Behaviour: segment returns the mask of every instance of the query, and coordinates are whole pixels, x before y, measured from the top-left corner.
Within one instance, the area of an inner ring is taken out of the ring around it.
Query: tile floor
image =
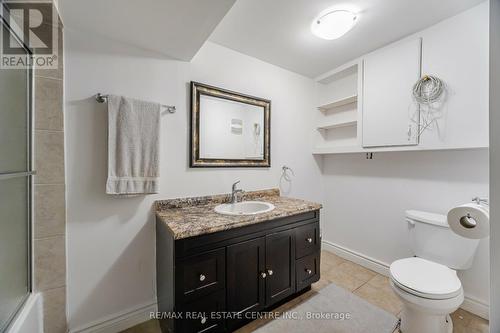
[[[313,296],[319,290],[331,283],[333,283],[350,291],[369,302],[399,317],[402,307],[401,303],[391,289],[388,278],[347,260],[343,259],[332,253],[327,251],[322,251],[321,274],[321,280],[313,285],[311,290],[297,298],[279,307],[276,311],[284,312]],[[454,326],[453,333],[487,333],[489,330],[488,321],[481,318],[461,309],[452,314]],[[159,325],[157,321],[152,320],[123,331],[122,333],[160,333]],[[237,333],[249,333],[268,322],[263,319],[251,322],[237,331]]]

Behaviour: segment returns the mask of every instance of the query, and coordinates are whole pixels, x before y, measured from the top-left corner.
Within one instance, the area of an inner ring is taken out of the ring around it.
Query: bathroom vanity
[[[321,239],[319,227],[319,214],[320,204],[279,196],[278,189],[246,193],[243,200],[259,200],[273,204],[276,209],[261,214],[249,215],[222,215],[214,211],[215,206],[229,201],[230,195],[225,195],[161,201],[156,203],[156,230],[157,290],[158,307],[162,332],[222,332],[231,331],[254,319],[259,311],[271,309],[305,291],[320,278],[320,257]]]

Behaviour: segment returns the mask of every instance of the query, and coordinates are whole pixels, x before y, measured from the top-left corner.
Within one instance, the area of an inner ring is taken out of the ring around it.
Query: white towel
[[[158,193],[159,181],[159,170],[160,104],[131,99],[119,96],[109,95],[108,100],[108,177],[106,187],[106,194],[122,194],[126,195]]]

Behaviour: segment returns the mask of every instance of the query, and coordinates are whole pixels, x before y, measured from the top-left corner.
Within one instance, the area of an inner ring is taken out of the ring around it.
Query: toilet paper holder
[[[468,213],[467,214],[467,215],[461,217],[460,219],[460,223],[464,228],[469,229],[475,228],[477,224],[476,220]]]
[[[484,204],[489,206],[489,200],[485,198],[475,197],[473,199],[472,197],[472,202],[476,202],[476,204],[481,205],[479,204]]]
[[[460,223],[464,228],[468,229],[472,229],[476,227],[477,225],[477,221],[470,215],[472,214],[467,213],[466,215],[461,217],[460,219]],[[485,198],[475,197],[471,199],[473,203],[474,202],[478,205],[484,204],[485,205],[489,206],[489,200]]]

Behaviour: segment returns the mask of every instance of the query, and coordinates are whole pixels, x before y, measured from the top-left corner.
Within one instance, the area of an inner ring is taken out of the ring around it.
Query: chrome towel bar
[[[96,101],[99,103],[106,103],[107,101],[108,95],[100,94],[102,93],[97,93],[95,96]],[[160,106],[166,109],[169,113],[174,113],[176,112],[176,108],[175,106],[159,104],[162,105]]]

